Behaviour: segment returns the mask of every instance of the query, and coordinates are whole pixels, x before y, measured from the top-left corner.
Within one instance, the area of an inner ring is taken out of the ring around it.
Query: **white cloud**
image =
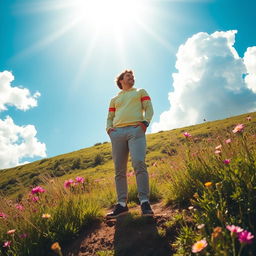
[[[46,145],[38,141],[36,137],[37,132],[35,127],[32,125],[19,126],[14,123],[13,119],[8,115],[4,120],[0,119],[0,168],[7,168],[26,163],[28,163],[21,160],[27,158],[32,158],[36,156],[45,157],[46,155]],[[11,83],[14,79],[14,76],[9,71],[0,72],[0,111],[7,110],[7,106],[12,105],[21,110],[28,110],[29,108],[37,106],[37,98],[41,94],[37,92],[32,97],[29,90],[25,88],[11,87]]]
[[[256,46],[252,47],[248,47],[247,50],[244,55],[244,62],[247,69],[247,71],[248,75],[245,77],[245,81],[249,89],[250,88],[255,94],[256,92]]]
[[[28,110],[29,108],[37,106],[37,98],[41,95],[39,94],[41,93],[37,92],[33,95],[32,96],[27,88],[11,87],[11,83],[14,79],[14,77],[11,72],[7,71],[3,71],[5,72],[0,72],[0,111],[7,110],[7,105],[14,106],[21,110]]]
[[[33,125],[19,126],[15,125],[11,117],[7,116],[5,120],[0,120],[0,167],[5,168],[22,164],[24,163],[19,162],[25,157],[29,157],[31,158],[37,156],[46,157],[46,145],[38,141],[36,137],[37,131]]]
[[[255,51],[255,47],[249,48],[245,55],[245,59],[240,58],[234,46],[235,40],[235,35],[238,31],[233,30],[225,32],[222,31],[211,34],[201,32],[194,35],[179,47],[177,54],[176,68],[178,72],[173,74],[173,92],[169,92],[170,109],[164,112],[160,116],[160,121],[152,124],[152,132],[156,132],[160,130],[166,130],[184,126],[191,125],[202,122],[203,119],[210,120],[222,119],[226,117],[256,110],[255,77],[250,77],[256,72]]]

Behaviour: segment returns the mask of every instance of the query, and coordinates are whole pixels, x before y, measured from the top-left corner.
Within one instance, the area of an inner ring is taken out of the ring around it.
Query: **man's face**
[[[123,83],[127,85],[130,85],[132,87],[134,85],[135,79],[133,74],[129,72],[126,72],[123,77],[123,80],[121,80],[121,83]]]

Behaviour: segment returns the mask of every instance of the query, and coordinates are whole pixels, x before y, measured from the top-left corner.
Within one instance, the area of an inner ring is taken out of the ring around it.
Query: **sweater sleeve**
[[[144,116],[145,122],[146,120],[149,124],[153,116],[153,108],[150,96],[148,94],[146,91],[147,90],[141,89],[141,97],[142,107],[145,113],[144,112]]]
[[[114,97],[113,100],[112,98],[109,106],[107,120],[106,131],[108,132],[109,129],[113,127],[113,121],[115,114],[116,109],[115,106]]]

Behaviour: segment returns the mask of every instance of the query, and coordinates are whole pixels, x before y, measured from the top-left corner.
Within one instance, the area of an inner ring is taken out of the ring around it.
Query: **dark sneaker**
[[[150,202],[143,202],[141,206],[142,216],[153,216],[154,214],[149,203]]]
[[[114,209],[113,212],[108,213],[106,216],[107,219],[111,219],[119,217],[119,216],[127,214],[128,212],[129,211],[127,206],[124,207],[119,204],[117,204]]]

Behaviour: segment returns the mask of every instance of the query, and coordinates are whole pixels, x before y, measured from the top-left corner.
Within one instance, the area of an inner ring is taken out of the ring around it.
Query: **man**
[[[144,89],[137,89],[133,87],[135,81],[133,71],[129,70],[125,70],[116,78],[116,82],[121,91],[117,96],[111,99],[107,121],[107,126],[106,130],[110,137],[112,145],[112,154],[115,167],[115,181],[118,201],[113,211],[106,216],[107,219],[115,218],[121,215],[128,213],[127,200],[128,193],[126,173],[127,169],[128,154],[130,152],[132,164],[135,172],[139,199],[143,216],[153,216],[153,212],[149,203],[149,179],[147,169],[145,162],[146,150],[146,140],[145,133],[153,115],[153,109],[150,97]]]

